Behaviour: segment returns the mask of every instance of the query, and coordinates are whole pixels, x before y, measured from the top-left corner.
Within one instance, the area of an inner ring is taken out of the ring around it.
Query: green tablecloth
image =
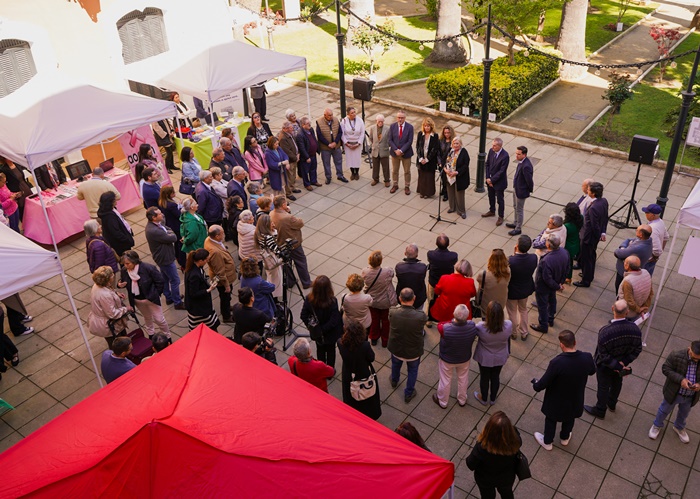
[[[188,146],[194,150],[195,157],[203,169],[208,169],[214,147],[212,137],[206,137],[197,143],[186,139],[181,139],[176,136],[175,141],[178,158],[183,147]],[[237,126],[227,123],[218,127],[219,133],[222,128],[227,127],[233,128],[234,134],[238,133],[237,141],[242,152],[243,148],[243,141],[251,122],[246,118]]]

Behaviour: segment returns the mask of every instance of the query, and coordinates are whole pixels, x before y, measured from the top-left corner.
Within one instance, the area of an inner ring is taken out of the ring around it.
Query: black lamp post
[[[336,17],[337,25],[337,31],[335,36],[337,40],[338,48],[339,87],[340,95],[340,116],[342,117],[346,115],[346,100],[345,89],[344,66],[344,57],[343,52],[344,36],[341,30],[340,4],[340,0],[335,0]]]
[[[484,73],[483,77],[482,98],[479,147],[479,151],[478,155],[475,192],[483,193],[485,191],[484,187],[486,154],[486,139],[488,116],[489,100],[490,78],[490,72],[493,61],[490,57],[491,19],[491,6],[489,3],[485,47],[485,57],[483,60]]]
[[[682,104],[676,128],[671,146],[661,187],[657,200],[657,204],[661,207],[663,216],[668,198],[668,194],[672,176],[675,168],[676,160],[690,105],[696,94],[693,90],[696,75],[700,59],[700,48],[697,49],[687,88],[682,94]]]

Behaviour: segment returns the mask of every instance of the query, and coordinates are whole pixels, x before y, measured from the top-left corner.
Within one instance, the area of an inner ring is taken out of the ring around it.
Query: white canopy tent
[[[167,89],[171,89],[213,103],[235,92],[275,77],[297,70],[304,70],[306,74],[306,88],[308,112],[310,116],[310,102],[308,90],[308,75],[305,58],[263,49],[238,41],[230,41],[186,54],[171,50],[125,66],[125,74],[127,79]]]
[[[677,234],[680,226],[684,226],[696,230],[700,230],[700,181],[698,181],[684,203],[679,213],[673,233],[670,246],[666,252],[666,260],[658,291],[655,296],[654,302],[650,316],[647,322],[644,337],[643,345],[646,346],[646,342],[654,317],[656,310],[667,276],[671,269],[670,263],[670,259],[677,240]]]
[[[103,140],[134,129],[147,123],[174,116],[176,111],[173,103],[126,92],[114,92],[71,79],[57,71],[38,74],[18,90],[0,100],[0,154],[14,162],[28,167],[34,177],[34,184],[38,186],[35,169],[74,150],[90,146]],[[57,261],[61,277],[75,317],[87,348],[100,386],[102,382],[85,332],[65,276],[59,256]],[[56,254],[59,254],[53,231],[41,192],[37,187],[39,196]],[[44,279],[52,276],[44,272]],[[3,259],[4,268],[9,267]],[[44,270],[37,266],[36,271]]]

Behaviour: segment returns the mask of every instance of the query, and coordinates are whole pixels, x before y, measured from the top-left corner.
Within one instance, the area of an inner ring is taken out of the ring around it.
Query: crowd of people
[[[403,193],[411,195],[411,160],[415,155],[420,198],[442,197],[449,202],[448,211],[466,219],[465,192],[470,183],[469,154],[450,125],[443,126],[439,134],[431,117],[423,119],[417,136],[402,110],[388,127],[382,114],[368,129],[352,107],[341,120],[328,108],[315,123],[289,109],[281,129],[276,136],[260,112],[254,112],[242,151],[231,129],[224,129],[207,169],[202,168],[190,147],[182,148],[179,195],[171,185],[161,185],[161,168],[148,144],[140,150],[135,173],[146,210],[144,234],[155,265],[143,261],[135,248],[135,230],[116,208],[119,194],[96,168],[91,179],[80,186],[91,217],[85,224],[87,262],[93,281],[88,327],[92,334],[105,338],[109,349],[103,354],[102,369],[108,383],[133,368],[127,318],[137,309],[144,318],[144,329],[157,353],[173,341],[161,299],[187,315],[189,329],[204,324],[216,331],[222,323],[233,324],[232,340],[275,363],[273,342],[264,332],[281,312],[286,280],[297,278],[306,291],[300,316],[315,344],[316,359],[306,338],[297,339],[288,363],[291,373],[327,393],[329,380],[336,376],[336,348],[342,358],[342,396],[345,403],[375,420],[381,416],[381,400],[373,362],[379,343],[391,353],[390,385],[397,388],[404,362],[408,371],[403,392],[406,405],[417,396],[416,383],[424,349],[425,328],[436,327],[440,337],[437,391],[430,397],[442,410],[448,408],[453,374],[457,377],[457,404],[466,406],[471,358],[479,364],[480,383],[473,400],[486,407],[498,404],[501,370],[509,359],[512,341],[526,341],[531,330],[546,335],[557,317],[557,295],[567,284],[587,288],[595,278],[597,244],[605,240],[609,209],[601,182],[584,180],[582,197],[548,218],[547,226],[533,238],[524,233],[524,204],[536,186],[527,147],[517,146],[513,191],[513,221],[505,224],[517,241],[510,256],[501,248],[492,250],[483,270],[474,275],[473,264],[450,249],[450,238],[441,233],[424,263],[415,244],[407,245],[404,259],[393,268],[384,265],[381,251],[371,251],[366,268],[347,277],[347,292],[338,297],[328,276],[311,277],[303,247],[303,222],[289,207],[302,187],[310,192],[321,187],[317,159],[320,155],[326,185],[335,177],[344,184],[343,155],[351,180],[359,180],[363,139],[368,136],[373,186],[382,181],[392,195],[400,189],[399,171],[403,169]],[[543,377],[532,380],[534,391],[544,391],[544,432],[534,434],[539,445],[550,451],[559,422],[561,445],[568,445],[575,421],[584,411],[601,419],[615,410],[624,379],[641,350],[640,323],[649,309],[653,295],[651,276],[669,238],[657,204],[642,208],[648,220],[615,251],[617,270],[612,322],[601,329],[595,354],[579,351],[572,331],[560,331],[558,338],[562,353],[553,359]],[[505,413],[498,411],[491,416],[467,461],[483,497],[510,497],[522,438]],[[662,372],[667,376],[663,401],[648,437],[655,439],[675,404],[681,406],[673,428],[686,444],[685,419],[700,395],[700,383],[696,379],[700,342],[693,342],[687,351],[670,353]],[[496,226],[503,225],[510,156],[497,137],[487,155],[485,173],[490,208],[482,217],[496,217]],[[23,186],[10,186],[14,165],[4,159],[0,164],[0,198],[4,223],[19,231]],[[162,120],[152,126],[168,171],[176,170],[173,120]],[[594,373],[598,381],[596,405],[584,405],[585,380]],[[427,449],[414,428],[406,426],[396,431]],[[539,320],[528,326],[528,303],[534,295]],[[3,345],[3,356],[15,365],[19,361],[15,347]],[[216,289],[219,301],[218,314],[212,296]],[[581,270],[580,280],[573,281],[574,270]]]

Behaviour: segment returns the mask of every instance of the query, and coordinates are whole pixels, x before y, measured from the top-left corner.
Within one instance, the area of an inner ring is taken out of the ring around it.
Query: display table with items
[[[183,147],[188,146],[193,149],[195,157],[203,169],[208,169],[214,147],[214,141],[219,139],[222,128],[231,128],[238,147],[243,153],[243,140],[250,125],[250,119],[233,118],[220,125],[216,126],[217,134],[215,139],[214,131],[212,127],[208,125],[196,128],[192,137],[195,141],[184,137],[182,139],[176,135],[175,141],[178,158]]]
[[[83,223],[90,218],[85,202],[76,197],[79,181],[72,180],[67,183],[41,193],[46,205],[48,215],[57,243],[83,231]],[[23,221],[23,233],[25,237],[42,244],[52,244],[51,236],[42,209],[38,196],[26,199]],[[121,197],[117,204],[118,210],[122,213],[143,204],[137,191],[138,187],[131,175],[123,170],[115,168],[104,174],[106,178],[115,186],[120,193]]]

